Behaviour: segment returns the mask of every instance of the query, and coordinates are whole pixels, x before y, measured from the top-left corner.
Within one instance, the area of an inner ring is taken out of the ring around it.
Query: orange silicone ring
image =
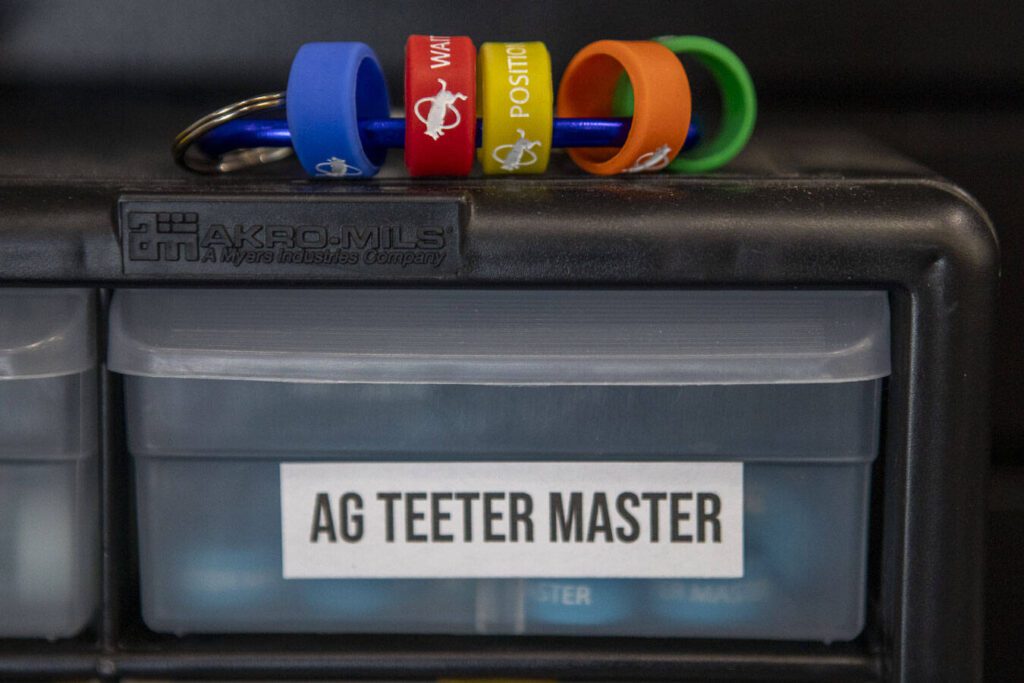
[[[587,45],[572,58],[561,80],[557,101],[557,116],[567,118],[612,117],[612,103],[619,78],[624,69],[634,90],[633,119],[627,139],[621,148],[570,148],[569,153],[574,162],[588,172],[599,175],[660,170],[673,160],[684,144],[691,117],[691,94],[687,75],[680,61],[666,46],[650,41],[630,41],[602,40]]]

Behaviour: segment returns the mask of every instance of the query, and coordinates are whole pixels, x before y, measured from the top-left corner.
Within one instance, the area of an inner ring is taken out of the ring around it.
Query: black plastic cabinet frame
[[[606,180],[577,177],[420,183],[386,178],[365,184],[283,183],[271,180],[99,181],[0,179],[0,284],[72,284],[111,288],[128,285],[339,286],[392,285],[683,288],[872,288],[891,292],[893,371],[888,387],[880,469],[872,502],[875,512],[868,629],[855,642],[834,644],[584,638],[517,638],[418,636],[249,636],[177,638],[150,633],[139,620],[133,560],[129,459],[123,448],[118,380],[108,375],[104,381],[104,606],[95,631],[71,642],[0,641],[0,677],[45,677],[417,678],[501,675],[593,680],[765,679],[947,681],[980,679],[982,662],[983,511],[989,441],[990,336],[997,269],[997,242],[983,210],[961,190],[901,160],[857,149],[858,171],[839,172],[806,164],[790,173],[762,172],[713,178],[656,177]],[[315,199],[325,211],[358,204],[361,219],[417,227],[423,204],[439,203],[450,209],[449,261],[444,271],[302,268],[269,273],[251,269],[208,271],[174,260],[139,267],[127,257],[123,202],[167,203],[168,211],[212,210],[210,202],[247,202],[249,216]],[[832,147],[839,168],[845,163],[842,148]]]

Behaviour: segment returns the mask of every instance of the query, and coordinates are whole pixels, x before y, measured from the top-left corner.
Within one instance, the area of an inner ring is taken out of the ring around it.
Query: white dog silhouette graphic
[[[440,88],[434,96],[422,98],[415,103],[413,109],[416,117],[427,126],[424,134],[435,140],[444,135],[444,131],[456,128],[461,122],[461,115],[455,105],[458,100],[467,100],[468,96],[460,92],[454,93],[448,90],[446,81],[441,78],[437,78]],[[420,106],[428,102],[430,106],[426,117],[422,114]],[[446,124],[450,111],[456,116],[454,122]]]
[[[633,165],[627,168],[625,172],[631,173],[657,171],[666,167],[669,162],[669,155],[671,148],[667,145],[663,144],[652,151],[641,155],[637,158]]]
[[[318,176],[329,177],[352,177],[361,175],[362,171],[357,167],[351,166],[343,159],[332,156],[327,160],[316,165],[315,169]]]
[[[514,143],[497,146],[492,153],[492,158],[500,163],[503,170],[508,171],[514,171],[524,166],[529,166],[538,160],[538,155],[531,150],[535,147],[542,145],[540,141],[527,140],[524,129],[516,129],[520,137]],[[502,154],[501,150],[508,150]]]

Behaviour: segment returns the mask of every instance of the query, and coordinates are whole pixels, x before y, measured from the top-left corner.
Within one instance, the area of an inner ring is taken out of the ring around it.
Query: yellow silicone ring
[[[552,133],[554,96],[549,53],[542,42],[496,43],[482,43],[478,52],[478,77],[477,102],[483,121],[482,142],[478,155],[486,174],[542,174],[548,166]]]

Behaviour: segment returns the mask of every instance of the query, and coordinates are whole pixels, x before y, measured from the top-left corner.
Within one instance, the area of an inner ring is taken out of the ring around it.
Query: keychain
[[[463,177],[469,174],[476,156],[486,174],[540,174],[546,170],[551,149],[563,146],[582,169],[600,175],[653,172],[669,166],[680,152],[701,143],[701,125],[691,120],[690,88],[686,73],[671,47],[654,41],[599,41],[584,48],[572,59],[559,87],[557,111],[547,48],[540,42],[483,43],[478,54],[469,38],[454,36],[411,36],[406,43],[405,119],[391,118],[388,91],[378,58],[369,46],[356,42],[312,43],[301,46],[292,64],[287,90],[246,99],[202,117],[177,136],[172,149],[175,160],[189,170],[206,173],[228,172],[283,159],[294,153],[309,176],[333,179],[366,179],[378,173],[389,148],[404,147],[406,166],[413,177],[436,176]],[[287,119],[247,119],[248,115],[285,108]]]

